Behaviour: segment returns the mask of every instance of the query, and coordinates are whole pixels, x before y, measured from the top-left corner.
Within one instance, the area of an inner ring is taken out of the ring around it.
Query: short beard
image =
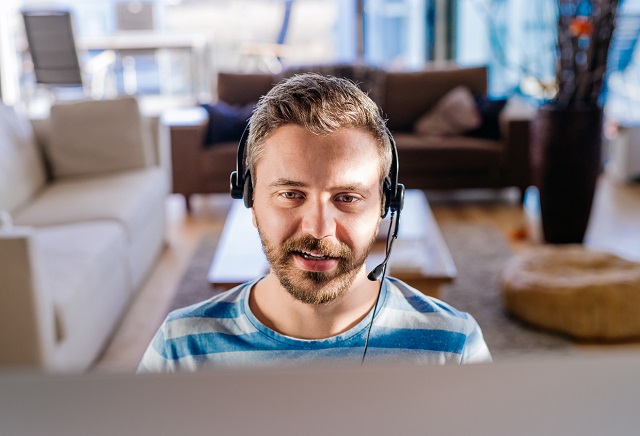
[[[288,293],[297,300],[307,304],[316,305],[326,305],[346,293],[350,288],[368,256],[375,241],[375,233],[372,238],[364,253],[356,258],[350,247],[343,243],[337,243],[333,244],[323,239],[317,239],[308,235],[300,237],[287,239],[280,248],[272,245],[261,231],[258,224],[258,228],[264,252],[274,273]],[[293,256],[299,251],[318,251],[323,255],[338,258],[338,265],[335,271],[329,272],[302,271],[294,266]]]

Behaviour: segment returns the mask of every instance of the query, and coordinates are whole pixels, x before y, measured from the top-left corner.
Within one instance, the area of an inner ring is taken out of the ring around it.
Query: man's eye
[[[299,196],[299,195],[293,192],[284,192],[280,194],[280,195],[286,199],[290,199],[292,200],[300,197]]]
[[[358,200],[355,196],[347,195],[344,195],[337,197],[337,200],[344,203],[352,203]]]

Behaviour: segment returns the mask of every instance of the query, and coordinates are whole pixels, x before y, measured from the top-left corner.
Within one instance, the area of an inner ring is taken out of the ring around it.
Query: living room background
[[[169,307],[181,307],[208,297],[212,289],[208,275],[226,224],[236,222],[228,189],[240,137],[203,141],[203,136],[223,138],[220,117],[236,118],[242,131],[247,117],[234,109],[248,110],[283,75],[322,64],[326,74],[349,77],[361,84],[369,79],[369,95],[382,106],[401,154],[403,185],[424,191],[432,213],[428,220],[443,230],[443,253],[451,254],[458,276],[443,287],[442,299],[477,316],[494,353],[566,352],[568,340],[526,329],[508,319],[500,298],[499,274],[511,256],[536,246],[542,238],[540,192],[530,186],[530,127],[536,104],[549,97],[541,85],[554,85],[556,0],[194,0],[117,1],[113,0],[3,0],[0,4],[0,84],[5,136],[0,142],[0,210],[0,228],[25,225],[43,236],[48,249],[37,253],[49,268],[44,295],[70,296],[65,280],[79,278],[85,271],[96,272],[76,286],[78,298],[57,303],[76,311],[49,310],[44,333],[47,338],[89,337],[93,348],[75,348],[91,370],[132,372]],[[640,133],[640,66],[637,42],[640,31],[640,0],[622,0],[616,37],[612,46],[605,116],[622,134],[603,142],[608,160],[598,182],[587,245],[639,261],[640,167],[632,158]],[[70,12],[82,66],[114,51],[110,74],[120,98],[81,95],[81,101],[69,102],[36,83],[21,10],[56,7]],[[107,167],[103,176],[86,171],[86,179],[72,175],[76,167],[67,163],[82,150],[99,169]],[[479,128],[443,134],[452,119],[481,122]],[[403,210],[403,228],[413,230],[425,227],[425,219],[411,219],[410,207]],[[59,230],[85,230],[85,224],[103,244],[84,237],[67,237]],[[104,280],[97,274],[115,270],[98,255],[103,248],[121,268]],[[12,263],[0,262],[0,276],[16,271],[33,282],[31,270],[11,268]],[[443,111],[451,95],[466,103],[466,111]],[[93,313],[104,315],[101,333],[104,347],[95,340]],[[125,277],[125,261],[136,276],[129,287],[116,283]],[[49,104],[46,113],[28,110],[37,97]],[[27,192],[24,187],[33,187],[28,208],[15,199]],[[480,108],[492,115],[490,124],[473,115]],[[32,312],[0,304],[11,316]],[[135,130],[135,144],[124,143],[119,137]],[[61,257],[69,242],[75,243],[73,257]],[[444,276],[430,273],[417,278],[441,282]],[[401,256],[402,239],[393,256],[406,264],[408,256]],[[15,175],[32,176],[39,184],[29,184]],[[13,251],[5,249],[0,257],[13,260]],[[109,223],[84,223],[98,216]],[[92,306],[79,304],[79,296],[91,300]],[[90,295],[111,298],[108,305]],[[129,170],[141,176],[133,184]],[[133,250],[120,249],[128,239]],[[63,349],[56,356],[74,357]],[[29,143],[30,153],[17,152]],[[581,351],[596,351],[580,343]],[[125,222],[117,232],[113,227],[120,221]],[[93,269],[71,261],[91,263]],[[0,316],[7,326],[13,318]],[[429,258],[411,254],[410,260]],[[17,348],[5,346],[15,357]],[[462,68],[450,68],[451,59]],[[104,291],[109,286],[123,292]],[[597,350],[615,349],[605,344]],[[194,72],[194,65],[207,67]]]
[[[132,11],[144,4],[150,7],[154,30],[169,33],[197,33],[206,36],[211,46],[210,65],[212,78],[217,70],[254,69],[265,67],[253,62],[247,62],[246,45],[277,42],[279,36],[284,38],[287,53],[278,59],[285,65],[318,64],[359,60],[389,69],[421,69],[428,61],[451,59],[464,66],[487,65],[489,69],[489,95],[503,97],[517,93],[537,101],[548,97],[539,84],[550,84],[554,78],[555,50],[556,0],[529,1],[525,0],[168,0],[131,1],[111,0],[61,0],[54,2],[38,0],[9,0],[3,2],[0,27],[0,65],[3,102],[11,104],[23,100],[34,80],[20,10],[38,8],[68,9],[71,13],[77,40],[108,35],[119,30],[118,9],[126,6]],[[612,45],[607,103],[608,116],[627,122],[640,122],[640,64],[635,43],[640,32],[640,0],[622,0],[616,37]],[[156,60],[147,56],[136,60],[137,94],[153,94],[167,91],[159,86],[162,81]],[[169,93],[188,93],[188,72],[184,72],[185,58],[172,53],[170,62],[173,66]],[[125,86],[120,69],[117,86],[122,94]],[[285,24],[284,17],[285,4],[290,6],[291,15]],[[87,59],[96,55],[97,50],[82,54]]]

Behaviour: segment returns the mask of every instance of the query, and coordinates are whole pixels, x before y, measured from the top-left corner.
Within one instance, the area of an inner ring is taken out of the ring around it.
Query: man
[[[247,146],[248,186],[245,195],[271,268],[268,274],[205,301],[169,314],[147,350],[140,365],[139,371],[173,371],[209,368],[291,364],[327,360],[353,363],[391,361],[422,363],[461,363],[490,361],[491,357],[478,326],[473,318],[392,278],[373,281],[367,278],[365,261],[375,239],[384,210],[383,187],[393,160],[389,135],[377,105],[350,81],[313,74],[302,74],[281,82],[260,100],[251,119]]]

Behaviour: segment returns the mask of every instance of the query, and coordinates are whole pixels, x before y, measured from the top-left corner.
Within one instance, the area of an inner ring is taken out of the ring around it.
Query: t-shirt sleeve
[[[165,328],[166,323],[163,323],[148,346],[137,369],[137,373],[173,372],[166,351]]]
[[[470,331],[467,335],[467,337],[463,351],[461,361],[462,364],[475,363],[488,363],[492,362],[492,357],[487,345],[483,337],[482,331],[476,321],[470,315],[471,327]]]

